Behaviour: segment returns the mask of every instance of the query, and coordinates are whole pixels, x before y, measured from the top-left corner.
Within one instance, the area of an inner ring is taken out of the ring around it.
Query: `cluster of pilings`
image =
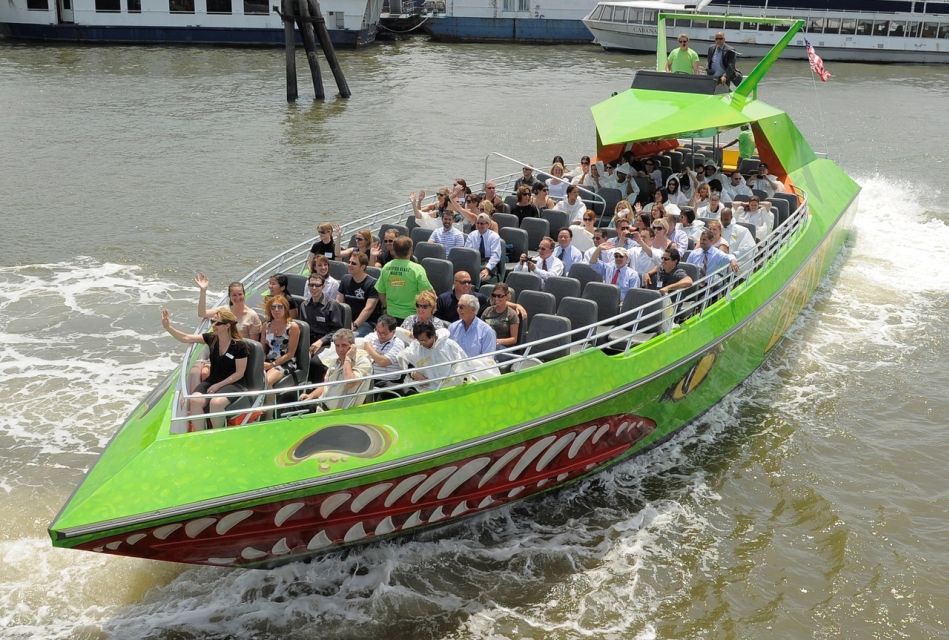
[[[296,43],[294,25],[299,29],[310,69],[316,99],[321,100],[325,99],[322,76],[316,51],[317,38],[333,74],[341,97],[349,98],[351,93],[336,56],[319,4],[319,0],[282,0],[281,15],[284,24],[286,61],[287,95],[288,102],[294,102],[298,97],[296,69]]]

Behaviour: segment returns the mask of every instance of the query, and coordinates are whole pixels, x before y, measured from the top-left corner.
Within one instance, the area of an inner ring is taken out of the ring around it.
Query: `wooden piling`
[[[281,4],[285,35],[286,70],[287,92],[287,98],[288,102],[293,102],[297,100],[298,96],[295,49],[296,45],[293,20],[291,16],[294,16],[293,4],[294,0],[282,0]]]
[[[319,62],[315,49],[314,28],[309,9],[308,4],[305,0],[297,0],[299,10],[295,14],[298,28],[301,34],[311,74],[312,81],[314,87],[315,99],[320,100],[325,99],[325,95]]]
[[[324,20],[323,15],[320,9],[318,0],[300,0],[301,4],[308,3],[311,16],[314,21],[315,30],[328,63],[333,74],[341,97],[346,98],[351,97],[351,92],[349,88],[340,66]]]

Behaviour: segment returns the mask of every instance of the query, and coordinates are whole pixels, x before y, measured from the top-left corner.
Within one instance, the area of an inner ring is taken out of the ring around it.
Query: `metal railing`
[[[701,315],[716,302],[731,299],[733,292],[772,260],[801,231],[808,216],[806,195],[798,190],[799,206],[748,254],[738,258],[738,270],[723,269],[703,277],[688,288],[603,320],[554,336],[501,349],[489,354],[466,358],[453,362],[449,373],[423,381],[436,390],[502,374],[541,364],[546,360],[591,348],[604,349],[611,353],[625,354],[643,342],[673,330],[682,322]],[[348,380],[282,387],[278,389],[206,394],[200,397],[254,397],[254,406],[203,414],[199,417],[187,416],[184,407],[190,397],[185,387],[188,371],[201,345],[191,345],[183,359],[171,423],[214,417],[227,417],[262,412],[265,420],[278,416],[285,410],[302,413],[329,401],[360,401],[374,394],[393,394],[418,389],[420,382],[411,380],[388,385],[392,371]],[[312,239],[293,247],[254,270],[244,281],[247,288],[261,286],[275,268],[292,263],[291,258],[301,257],[300,266]],[[405,212],[405,206],[387,209],[347,223],[343,229],[355,230],[371,224],[391,222]],[[325,388],[324,396],[313,400],[264,403],[265,397],[311,391],[318,388]],[[403,370],[400,374],[431,372],[446,365],[442,363]],[[346,393],[337,390],[352,384],[358,390]],[[376,386],[376,381],[384,381],[386,386]]]

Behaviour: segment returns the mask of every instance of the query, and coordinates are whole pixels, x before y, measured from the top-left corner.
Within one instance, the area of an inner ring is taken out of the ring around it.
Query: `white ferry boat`
[[[667,28],[668,46],[673,49],[678,32],[690,35],[690,47],[703,57],[716,31],[725,31],[728,44],[744,56],[761,57],[781,38],[785,27],[754,22],[753,17],[782,18],[801,18],[806,20],[805,33],[799,34],[785,53],[786,57],[807,58],[805,39],[818,49],[824,60],[869,62],[949,63],[949,0],[838,0],[831,2],[816,0],[732,0],[728,2],[701,0],[694,2],[650,0],[602,1],[582,20],[604,49],[650,52],[654,50],[657,16],[660,11],[721,15],[721,20],[671,19]],[[734,14],[742,14],[742,19],[728,19]]]
[[[425,27],[433,39],[447,41],[505,42],[543,43],[548,44],[593,43],[593,37],[581,21],[596,6],[596,0],[448,0],[444,2],[425,2],[425,8],[436,11],[426,23]]]
[[[22,40],[99,43],[162,44],[279,45],[284,43],[283,21],[278,13],[280,2],[263,0],[1,0],[0,5],[0,36]],[[375,41],[383,0],[321,0],[320,7],[334,45],[345,47],[360,47]]]

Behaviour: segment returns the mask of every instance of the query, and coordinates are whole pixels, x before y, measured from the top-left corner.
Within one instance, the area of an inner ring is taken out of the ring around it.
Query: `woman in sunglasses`
[[[432,324],[436,330],[443,329],[447,332],[448,326],[444,321],[434,316],[437,300],[435,293],[431,290],[425,290],[416,295],[415,302],[415,306],[416,312],[408,317],[402,322],[401,326],[409,335],[404,337],[411,337],[413,333],[413,328],[416,323],[421,322],[427,322]]]
[[[199,396],[188,401],[188,416],[196,416],[208,412],[213,413],[224,411],[233,398],[225,396],[207,398],[204,394],[232,393],[247,390],[242,383],[247,366],[248,348],[242,339],[237,327],[237,317],[228,309],[216,309],[212,316],[212,332],[204,334],[187,334],[171,325],[169,309],[163,308],[161,312],[161,322],[164,329],[173,337],[180,342],[188,344],[207,344],[209,351],[210,371],[207,379],[198,383],[190,394]],[[226,418],[219,416],[207,419],[212,429],[225,426]],[[188,431],[202,430],[205,428],[205,420],[189,421]]]
[[[520,322],[520,317],[518,313],[511,305],[511,289],[506,283],[499,283],[494,286],[490,296],[490,306],[486,307],[481,315],[482,320],[490,326],[495,332],[497,337],[496,348],[500,349],[516,345],[518,341]]]
[[[261,343],[265,353],[264,369],[267,389],[271,387],[286,375],[295,372],[297,365],[295,357],[300,335],[300,328],[296,323],[292,322],[288,314],[289,308],[287,299],[282,295],[275,295],[267,298],[264,305],[264,309],[267,320],[262,329]]]

